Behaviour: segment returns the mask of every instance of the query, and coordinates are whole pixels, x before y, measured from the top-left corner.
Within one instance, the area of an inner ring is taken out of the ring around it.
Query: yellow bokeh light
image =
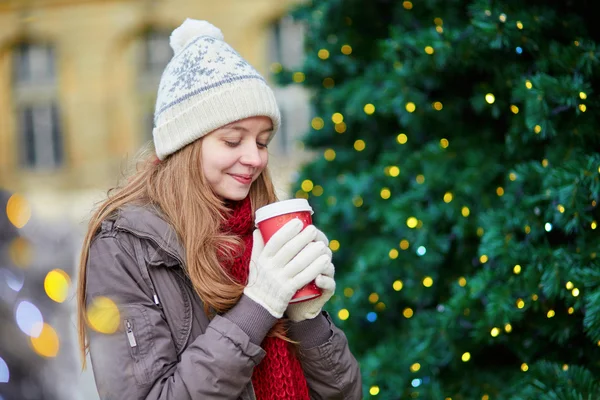
[[[532,84],[531,81],[527,80],[526,79],[525,85],[527,89],[531,89],[532,88]]]
[[[380,302],[375,305],[375,310],[379,312],[384,311],[386,307],[386,305],[382,302]]]
[[[565,208],[562,204],[558,204],[560,205],[557,205],[557,209],[561,214],[565,212]]]
[[[407,250],[409,248],[410,244],[408,240],[404,239],[400,241],[399,246],[402,250]]]
[[[468,217],[470,215],[470,211],[468,207],[464,206],[461,209],[461,213],[463,217]]]
[[[375,111],[375,107],[373,104],[369,103],[370,104],[366,104],[363,109],[366,114],[369,115],[373,114]]]
[[[416,110],[416,106],[415,103],[411,102],[408,102],[405,107],[408,112],[411,113],[415,111]]]
[[[468,362],[471,358],[471,356],[469,352],[466,352],[462,354],[461,358],[463,362]]]
[[[491,329],[490,333],[492,337],[497,337],[500,333],[501,332],[499,328],[495,327]]]
[[[358,139],[360,140],[356,140],[354,144],[354,149],[357,151],[362,151],[366,148],[366,144],[364,140]]]
[[[538,134],[542,131],[542,129],[540,125],[535,125],[534,130],[535,133]]]
[[[382,199],[389,199],[391,196],[391,192],[389,188],[382,188],[380,192],[380,195]]]
[[[583,112],[584,112],[588,109],[587,108],[585,104],[581,104],[578,106],[580,111]]]
[[[29,241],[22,237],[17,237],[11,241],[8,247],[8,251],[10,259],[16,267],[24,268],[29,266],[32,260],[33,256],[33,250],[31,245]]]
[[[570,281],[568,281],[565,286],[566,286],[567,291],[568,290],[572,290],[574,286],[574,284]]]
[[[418,184],[423,184],[425,180],[425,179],[424,175],[420,174],[418,175],[417,175],[415,179]]]
[[[518,264],[513,267],[513,272],[518,275],[519,274],[520,274],[522,269],[520,265]]]
[[[345,297],[349,298],[353,296],[354,294],[354,290],[352,288],[348,287],[346,287],[343,292]]]
[[[425,54],[432,55],[434,52],[434,48],[431,46],[426,46],[424,49],[424,51],[427,53]]]
[[[574,307],[569,307],[567,311],[568,311],[568,314],[573,314],[574,312]]]
[[[423,286],[427,287],[431,287],[433,284],[433,279],[430,277],[428,276],[424,278],[422,282]]]
[[[392,286],[395,291],[399,291],[402,290],[403,286],[403,282],[401,280],[397,280],[395,281],[394,281]]]
[[[309,192],[313,189],[314,185],[312,181],[307,179],[301,183],[301,187],[303,191],[308,192]]]
[[[578,288],[574,288],[571,293],[572,293],[572,296],[575,297],[579,296],[580,292]]]
[[[520,368],[522,368],[520,369],[524,372],[528,371],[529,368],[527,364],[526,363],[522,363]]]
[[[504,328],[507,333],[510,333],[512,330],[512,325],[510,323],[506,323]]]
[[[342,122],[344,118],[342,114],[338,112],[339,113],[334,113],[331,118],[333,123],[338,124]]]
[[[440,141],[440,146],[445,149],[446,148],[449,146],[449,141],[447,139],[443,138]]]
[[[323,119],[319,117],[316,117],[312,119],[311,124],[312,128],[316,130],[321,130],[324,126],[324,121]]]
[[[553,310],[549,310],[547,313],[547,318],[551,318],[555,316],[555,311]]]
[[[380,390],[379,386],[371,386],[369,390],[369,394],[372,396],[375,396],[379,394]]]
[[[520,299],[517,299],[516,304],[517,308],[521,309],[524,308],[525,304],[525,301],[524,303],[523,299],[518,298]]]
[[[363,204],[363,200],[361,196],[355,196],[352,201],[354,206],[357,207],[361,207]]]
[[[515,181],[517,178],[517,177],[516,173],[512,172],[510,173],[509,174],[509,178],[511,181]]]
[[[438,17],[437,17],[435,18],[434,19],[434,24],[438,26],[444,25],[443,24],[443,22],[442,18]]]
[[[502,13],[501,15],[500,13],[499,20],[502,22],[506,22],[507,17],[506,14]]]
[[[442,32],[443,34],[443,27],[439,26],[438,26],[435,28],[437,32],[441,34]]]
[[[404,144],[406,143],[408,139],[406,134],[402,133],[400,133],[397,137],[397,139],[396,139],[399,144]]]
[[[453,200],[453,196],[451,192],[446,192],[444,195],[443,200],[445,203],[449,203]]]
[[[534,293],[531,297],[533,301],[537,301],[538,299],[538,295]]]
[[[44,282],[44,287],[45,291],[49,298],[58,303],[62,303],[66,300],[71,282],[69,275],[64,271],[59,269],[55,269],[47,273]]]
[[[409,217],[406,222],[407,226],[410,228],[414,228],[417,226],[418,222],[417,218],[415,217]]]
[[[413,310],[410,308],[408,307],[403,310],[403,316],[408,319],[409,318],[411,318],[414,314]]]
[[[322,84],[324,88],[329,89],[333,88],[335,85],[335,81],[330,77],[328,77],[323,80]]]
[[[320,196],[324,193],[324,189],[323,187],[319,185],[315,185],[313,188],[312,193],[314,196]]]
[[[396,166],[390,166],[389,171],[388,170],[389,175],[393,177],[397,177],[400,173],[400,168]]]
[[[59,338],[55,330],[51,326],[44,322],[40,335],[36,337],[30,337],[30,342],[34,350],[38,355],[49,358],[58,356],[57,355],[60,347]]]
[[[481,399],[482,400],[489,400],[489,395],[485,394],[484,394]]]
[[[547,167],[549,163],[547,159],[543,159],[541,163],[544,168],[546,168]]]
[[[293,81],[297,83],[301,83],[304,82],[305,78],[305,74],[302,72],[295,72],[292,77]]]
[[[523,25],[521,21],[517,21],[516,24],[517,28],[521,30],[522,28],[523,30]]]
[[[492,104],[495,102],[495,96],[491,93],[489,93],[485,95],[485,99],[487,103]]]
[[[443,109],[443,104],[441,102],[437,101],[433,103],[432,106],[435,110],[440,111]]]
[[[501,187],[497,187],[496,192],[497,195],[499,196],[503,196],[504,194],[504,189]]]
[[[478,237],[482,237],[484,233],[484,229],[482,227],[478,227],[476,231],[476,233]]]
[[[334,239],[330,241],[329,246],[332,251],[338,251],[340,247],[340,245],[339,241]]]
[[[270,67],[271,71],[276,74],[280,73],[283,69],[282,65],[280,63],[274,62],[276,63],[272,63]]]
[[[482,263],[482,264],[487,262],[488,260],[488,256],[486,255],[481,255],[479,259],[480,263]]]
[[[413,7],[413,3],[410,1],[404,1],[403,3],[403,7],[408,10],[412,9]]]
[[[350,315],[349,311],[346,309],[341,309],[338,313],[338,318],[343,321],[348,319]]]
[[[420,370],[421,366],[419,363],[415,363],[410,366],[410,371],[414,373],[414,372],[418,372]]]
[[[379,301],[379,295],[376,293],[371,293],[368,298],[370,303],[374,304],[375,303],[378,301]]]
[[[341,47],[341,52],[345,55],[350,55],[352,52],[352,47],[349,45],[346,44]]]
[[[466,286],[467,282],[466,278],[464,277],[460,277],[458,280],[458,282],[459,286],[464,287]]]
[[[568,364],[564,364],[562,367],[563,372],[564,371],[568,371],[569,368]]]
[[[394,248],[389,251],[389,258],[392,259],[397,259],[399,255],[399,251],[398,250]]]
[[[519,109],[516,105],[512,105],[510,106],[511,112],[513,112],[514,114],[518,114],[519,110]]]
[[[326,49],[320,49],[318,52],[318,56],[319,58],[324,60],[329,58],[329,51]]]
[[[579,95],[579,97],[583,100],[587,99],[587,94],[584,92],[580,92]]]
[[[324,158],[328,161],[333,161],[336,157],[336,152],[332,149],[326,149],[324,153]]]
[[[301,198],[308,199],[309,197],[308,193],[305,192],[301,190],[298,190],[295,194],[295,198]]]
[[[16,228],[23,228],[27,224],[31,217],[31,209],[29,204],[25,197],[19,194],[15,193],[8,200],[6,207],[6,213],[9,220]]]
[[[89,326],[96,331],[105,334],[112,334],[116,332],[120,323],[120,313],[114,301],[107,297],[100,296],[94,299],[87,309],[87,318]]]
[[[597,223],[596,221],[592,221],[590,225],[591,229],[594,230],[597,228]]]

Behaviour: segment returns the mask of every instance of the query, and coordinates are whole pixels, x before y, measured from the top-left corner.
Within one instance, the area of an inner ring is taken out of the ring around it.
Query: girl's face
[[[247,118],[222,127],[205,136],[202,145],[202,166],[204,175],[214,192],[223,199],[235,201],[243,200],[248,194],[251,186],[265,168],[268,162],[267,141],[273,131],[273,125],[271,119],[263,116]]]

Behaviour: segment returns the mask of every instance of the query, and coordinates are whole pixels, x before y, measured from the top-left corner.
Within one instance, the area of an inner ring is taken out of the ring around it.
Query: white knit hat
[[[174,52],[174,56],[165,69],[160,82],[155,110],[153,136],[157,156],[161,160],[199,138],[227,124],[253,116],[266,116],[271,118],[274,127],[269,142],[281,124],[280,112],[273,92],[259,73],[230,46],[224,40],[222,32],[216,27],[205,21],[188,19],[171,33],[170,44]]]

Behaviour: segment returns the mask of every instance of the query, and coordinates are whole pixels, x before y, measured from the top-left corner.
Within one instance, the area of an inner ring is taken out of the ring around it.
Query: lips
[[[230,174],[230,176],[231,176],[239,182],[243,184],[250,184],[252,181],[252,175],[238,174]]]

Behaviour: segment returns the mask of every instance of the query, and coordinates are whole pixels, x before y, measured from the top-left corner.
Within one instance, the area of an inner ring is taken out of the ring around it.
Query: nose
[[[260,153],[260,149],[254,144],[250,144],[244,147],[243,152],[240,158],[240,162],[245,165],[256,167],[260,166],[262,163],[262,158]]]

